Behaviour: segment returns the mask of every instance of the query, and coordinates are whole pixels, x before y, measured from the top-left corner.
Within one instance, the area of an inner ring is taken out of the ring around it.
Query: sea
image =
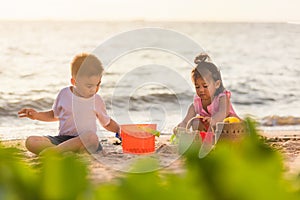
[[[23,108],[33,108],[39,111],[50,110],[58,92],[62,88],[70,85],[70,63],[75,55],[82,52],[95,53],[103,63],[105,70],[103,75],[100,89],[98,93],[105,101],[108,114],[120,124],[156,123],[158,130],[165,134],[171,134],[172,128],[178,124],[186,114],[188,106],[192,103],[195,92],[190,75],[193,66],[193,58],[202,52],[206,52],[220,69],[224,85],[231,93],[231,101],[235,110],[243,118],[249,115],[260,122],[262,127],[279,130],[300,130],[299,123],[276,125],[276,120],[271,127],[264,126],[264,120],[272,119],[274,115],[281,117],[290,117],[295,122],[300,118],[300,24],[292,23],[227,23],[205,22],[190,22],[184,21],[174,22],[124,21],[0,21],[0,140],[23,139],[31,135],[56,135],[58,131],[58,122],[43,122],[18,117],[17,112]],[[97,134],[102,138],[113,134],[106,131],[99,125]]]

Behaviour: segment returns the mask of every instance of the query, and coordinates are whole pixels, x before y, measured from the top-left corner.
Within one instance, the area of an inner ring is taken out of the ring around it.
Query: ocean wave
[[[139,95],[129,96],[123,96],[111,97],[111,100],[108,102],[107,100],[107,109],[111,109],[112,107],[123,108],[129,105],[129,109],[138,111],[142,109],[143,110],[147,104],[148,105],[159,104],[168,106],[171,105],[178,105],[178,104],[183,102],[184,101],[189,101],[192,103],[193,98],[193,94],[181,93],[176,94],[164,93],[152,93],[154,94],[143,95],[137,96]],[[173,108],[176,109],[176,107]]]
[[[173,103],[178,101],[180,97],[181,98],[188,99],[188,98],[192,99],[192,96],[187,95],[182,93],[180,94],[176,94],[158,93],[154,93],[156,94],[152,94],[143,96],[134,96],[130,97],[130,101],[141,102],[168,102]]]
[[[112,99],[112,101],[108,101],[105,97],[108,111],[113,108],[124,109],[128,109],[132,111],[143,111],[153,105],[160,105],[167,110],[175,110],[179,108],[182,104],[188,104],[192,103],[193,95],[185,93],[177,94],[156,93],[142,96],[131,96],[133,97],[126,96],[119,96]],[[21,109],[26,107],[29,108],[33,108],[39,111],[51,109],[54,99],[45,97],[33,100],[29,99],[11,102],[4,103],[3,101],[0,107],[0,117],[17,117],[17,112]],[[271,115],[261,118],[259,121],[260,125],[265,126],[273,126],[300,125],[300,117],[292,116],[285,116]],[[248,104],[246,105],[255,104],[261,104],[261,102],[254,102],[234,102],[234,104]]]
[[[155,104],[170,106],[178,105],[181,101],[188,101],[192,102],[193,96],[185,93],[176,94],[162,93],[153,93],[155,94],[128,96],[118,96],[110,97],[105,95],[104,98],[106,102],[107,109],[111,109],[113,105],[113,107],[121,108],[125,108],[129,106],[130,109],[138,111],[140,110],[144,110],[145,106],[149,106]],[[55,99],[47,97],[35,99],[34,100],[30,99],[19,100],[15,98],[9,101],[5,101],[1,102],[0,107],[0,117],[12,116],[16,116],[18,111],[23,108],[27,107],[28,108],[32,108],[38,110],[47,110],[51,108]],[[37,90],[33,92],[41,93],[44,90]],[[176,110],[176,107],[172,108]]]
[[[232,101],[233,104],[238,105],[262,105],[266,103],[262,101],[254,101],[248,100],[250,101]]]
[[[41,98],[39,99],[32,100],[28,99],[22,100],[21,101],[7,102],[3,103],[0,107],[0,116],[3,117],[12,116],[16,116],[18,111],[23,108],[32,108],[38,110],[42,110],[51,109],[52,105],[54,100],[50,98]]]
[[[300,125],[300,117],[290,116],[285,116],[271,115],[273,116],[268,116],[264,117],[261,121],[261,125],[266,126],[276,126],[293,125]]]

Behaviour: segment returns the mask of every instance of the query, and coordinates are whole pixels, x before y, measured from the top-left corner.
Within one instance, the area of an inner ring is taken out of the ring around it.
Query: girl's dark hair
[[[202,53],[195,57],[194,64],[195,62],[196,66],[192,71],[191,73],[192,79],[192,80],[195,84],[195,82],[198,78],[202,78],[210,72],[211,75],[214,81],[220,80],[220,87],[216,90],[215,95],[216,96],[221,93],[225,90],[221,76],[220,71],[216,65],[212,63],[210,58],[207,54],[203,53]]]

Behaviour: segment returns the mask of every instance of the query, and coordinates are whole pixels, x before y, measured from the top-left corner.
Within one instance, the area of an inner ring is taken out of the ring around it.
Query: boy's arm
[[[19,111],[18,114],[20,118],[27,117],[33,120],[46,121],[44,122],[58,121],[58,118],[54,117],[54,113],[53,110],[41,112],[37,112],[36,110],[29,108],[24,108]]]
[[[105,129],[112,132],[117,133],[121,132],[120,131],[120,127],[119,124],[112,119],[110,119],[110,121],[108,125],[104,126]]]

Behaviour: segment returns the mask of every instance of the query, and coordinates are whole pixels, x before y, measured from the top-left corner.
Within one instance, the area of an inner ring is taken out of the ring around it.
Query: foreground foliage
[[[39,166],[32,166],[22,160],[22,155],[17,149],[11,148],[0,148],[0,199],[115,199],[213,199],[220,200],[233,199],[300,199],[300,181],[297,177],[288,180],[283,178],[284,170],[281,155],[257,138],[255,123],[247,118],[246,123],[248,127],[249,137],[237,144],[227,143],[218,143],[217,147],[207,156],[201,159],[198,158],[199,148],[200,144],[195,143],[184,153],[184,158],[186,165],[186,172],[182,174],[168,174],[157,171],[137,174],[129,173],[123,178],[118,179],[113,183],[109,183],[98,185],[93,184],[87,177],[88,173],[87,166],[76,154],[60,155],[52,153],[41,158]],[[152,169],[159,165],[155,159],[140,160],[140,161],[133,166],[134,171]]]

